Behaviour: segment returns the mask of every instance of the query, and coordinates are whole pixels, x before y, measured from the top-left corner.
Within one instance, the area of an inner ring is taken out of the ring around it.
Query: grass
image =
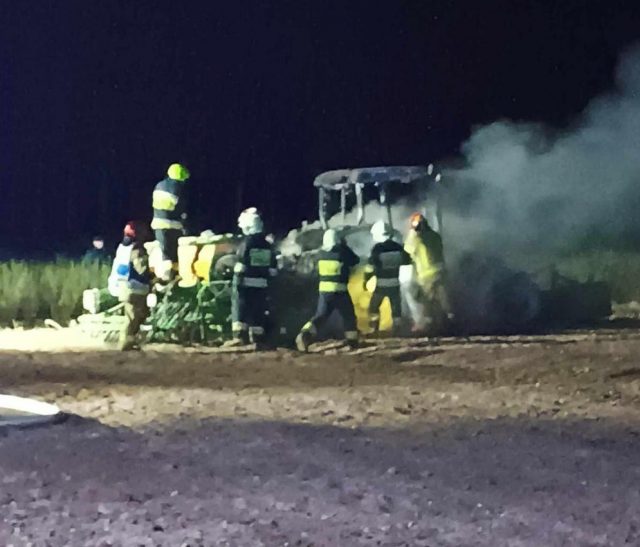
[[[65,260],[58,260],[53,262],[39,262],[15,261],[0,263],[0,326],[9,327],[18,325],[31,326],[39,324],[50,318],[63,325],[82,313],[82,292],[88,288],[105,288],[111,265],[101,264],[89,264]],[[606,281],[611,286],[613,299],[618,302],[640,301],[640,252],[606,251],[584,251],[557,258],[552,261],[559,273],[583,282],[589,279]]]
[[[0,326],[14,326],[18,324],[32,326],[50,318],[66,326],[70,320],[82,313],[82,294],[85,289],[94,287],[105,288],[110,266],[103,264],[89,264],[63,260],[48,263],[17,261],[0,263]]]
[[[640,301],[640,253],[629,251],[588,251],[565,256],[555,262],[559,273],[583,282],[589,279],[607,282],[611,286],[613,300],[620,303],[634,301]]]

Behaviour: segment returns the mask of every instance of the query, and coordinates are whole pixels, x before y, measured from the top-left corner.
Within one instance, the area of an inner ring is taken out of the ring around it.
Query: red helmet
[[[136,222],[134,221],[130,221],[125,225],[123,233],[125,237],[129,237],[130,238],[135,239],[137,235],[137,229]]]
[[[426,220],[423,214],[416,212],[411,215],[410,220],[410,225],[412,229],[416,229]]]

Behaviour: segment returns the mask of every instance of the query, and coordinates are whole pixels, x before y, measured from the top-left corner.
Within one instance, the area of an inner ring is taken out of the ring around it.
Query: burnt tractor
[[[383,219],[390,224],[400,242],[410,213],[421,212],[436,231],[443,232],[442,200],[446,189],[433,165],[421,166],[393,166],[335,170],[320,174],[313,182],[318,191],[318,220],[293,230],[278,243],[280,271],[272,286],[268,335],[272,343],[290,345],[299,329],[314,312],[317,286],[315,264],[324,231],[330,227],[336,229],[361,259],[361,265],[353,270],[348,287],[354,304],[360,332],[369,333],[368,307],[375,284],[375,277],[363,288],[365,262],[373,245],[370,229],[374,222]],[[605,283],[591,281],[580,283],[554,274],[545,288],[528,273],[512,270],[495,258],[467,253],[449,262],[449,293],[455,317],[451,334],[522,332],[553,324],[565,326],[606,317],[611,314],[611,295]],[[237,250],[242,238],[236,235],[205,232],[196,237],[184,237],[179,240],[179,275],[176,281],[149,296],[150,315],[143,328],[148,342],[219,345],[231,337],[231,286]],[[83,302],[86,313],[78,318],[79,325],[88,334],[108,341],[116,338],[123,321],[122,306],[105,290],[92,289],[85,292]],[[392,322],[389,303],[385,302],[380,311],[380,331],[391,330]],[[161,260],[156,241],[147,244],[152,269],[160,266]],[[401,271],[401,289],[405,297],[412,280],[413,270],[410,266]],[[329,336],[342,327],[331,320],[324,335]],[[445,239],[445,250],[454,248],[456,243]]]

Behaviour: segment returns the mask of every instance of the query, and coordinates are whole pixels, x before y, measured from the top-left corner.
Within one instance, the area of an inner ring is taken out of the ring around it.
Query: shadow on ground
[[[640,441],[636,433],[608,421],[533,421],[525,419],[459,422],[447,428],[432,428],[412,433],[378,429],[354,429],[269,422],[226,421],[178,422],[168,427],[137,432],[75,418],[44,430],[12,431],[0,438],[1,506],[0,543],[47,541],[49,545],[261,545],[404,545],[445,546],[639,545]]]

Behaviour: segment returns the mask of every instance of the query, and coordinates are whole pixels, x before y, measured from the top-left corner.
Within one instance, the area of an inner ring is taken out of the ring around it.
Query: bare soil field
[[[378,340],[352,352],[337,342],[318,345],[306,356],[285,349],[257,354],[153,345],[140,352],[121,354],[91,344],[69,331],[0,332],[0,391],[54,402],[71,415],[65,423],[38,429],[0,429],[0,545],[71,546],[287,545],[532,546],[578,545],[593,546],[640,545],[640,330],[629,328],[529,336]]]

